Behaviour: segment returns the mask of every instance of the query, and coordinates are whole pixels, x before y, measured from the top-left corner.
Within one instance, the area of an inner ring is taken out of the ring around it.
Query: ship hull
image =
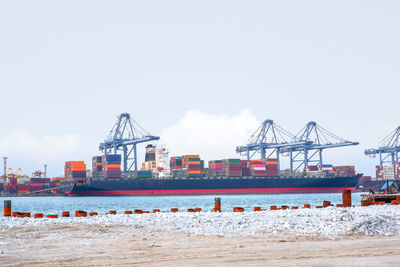
[[[321,178],[256,178],[248,179],[240,178],[218,179],[190,179],[184,180],[174,179],[168,180],[146,179],[125,180],[103,181],[93,181],[88,184],[76,184],[68,194],[72,196],[160,196],[183,195],[225,195],[248,194],[275,194],[298,193],[331,193],[340,192],[344,189],[356,190],[356,185],[362,174],[349,177]]]

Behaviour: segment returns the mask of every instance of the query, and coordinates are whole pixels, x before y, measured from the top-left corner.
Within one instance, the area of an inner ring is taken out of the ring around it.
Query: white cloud
[[[208,160],[225,158],[230,157],[240,157],[235,152],[236,146],[245,144],[250,135],[260,126],[260,121],[248,110],[242,110],[238,115],[216,114],[209,114],[198,111],[186,111],[182,119],[176,123],[163,130],[161,134],[161,139],[160,143],[165,144],[170,151],[170,156],[176,156],[186,154],[199,154],[201,158]]]
[[[9,134],[0,138],[0,153],[7,156],[40,162],[47,159],[47,162],[53,162],[63,160],[68,156],[75,152],[79,145],[80,139],[79,135],[73,134],[68,134],[60,136],[53,136],[49,135],[40,137],[39,138],[32,135],[28,132],[21,130],[14,130]]]

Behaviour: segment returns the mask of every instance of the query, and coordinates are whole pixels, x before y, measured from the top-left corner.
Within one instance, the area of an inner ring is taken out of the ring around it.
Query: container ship
[[[68,195],[73,196],[161,196],[176,195],[217,195],[240,194],[273,194],[296,193],[327,193],[340,192],[344,189],[356,190],[356,185],[362,174],[356,174],[354,166],[335,166],[329,165],[309,166],[302,172],[278,171],[278,159],[252,160],[231,159],[213,160],[208,162],[208,169],[204,165],[204,161],[200,159],[199,155],[186,155],[168,158],[168,152],[164,147],[160,149],[153,145],[147,145],[145,159],[140,170],[136,172],[121,172],[121,154],[107,155],[92,157],[92,171],[86,176],[84,161],[70,161],[65,163],[65,175],[67,179],[74,182]]]
[[[167,148],[151,145],[146,146],[145,159],[140,169],[137,165],[136,146],[140,143],[156,141],[159,137],[151,135],[133,120],[129,113],[122,113],[106,139],[99,147],[103,155],[92,157],[92,169],[89,171],[84,161],[65,161],[64,177],[50,179],[40,176],[25,181],[4,175],[5,181],[0,186],[0,190],[8,194],[44,194],[49,192],[74,196],[114,196],[127,195],[138,196],[193,195],[252,194],[307,193],[324,193],[339,192],[345,189],[355,190],[362,174],[357,174],[354,166],[335,166],[322,163],[322,149],[355,145],[359,143],[345,140],[329,132],[312,121],[308,122],[298,135],[294,136],[271,120],[265,120],[251,137],[246,145],[237,147],[235,152],[248,155],[246,160],[235,158],[212,160],[206,165],[199,155],[188,155],[169,157]],[[290,156],[290,170],[280,170],[280,155]],[[251,160],[255,153],[260,153],[261,159]],[[267,157],[266,150],[272,151]],[[276,153],[275,159],[271,156]]]

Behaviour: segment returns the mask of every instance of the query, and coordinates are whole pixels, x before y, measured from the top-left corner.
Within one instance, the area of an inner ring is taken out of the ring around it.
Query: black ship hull
[[[303,178],[283,177],[262,177],[238,178],[232,177],[220,179],[215,178],[189,179],[151,179],[113,180],[95,180],[85,184],[76,184],[68,194],[72,196],[153,196],[178,195],[218,195],[241,194],[274,194],[297,193],[329,193],[340,192],[344,189],[356,190],[356,185],[362,173],[354,176],[338,177]]]

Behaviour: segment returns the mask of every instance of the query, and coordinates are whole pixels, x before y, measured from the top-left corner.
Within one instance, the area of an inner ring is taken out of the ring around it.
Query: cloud
[[[236,146],[245,144],[250,135],[260,126],[260,121],[248,110],[242,110],[238,115],[216,114],[210,114],[199,111],[187,111],[181,119],[176,123],[171,125],[162,131],[160,143],[165,144],[170,151],[170,155],[174,156],[186,154],[199,154],[201,158],[208,160],[232,157],[238,158],[240,155],[235,153]]]
[[[75,152],[79,145],[80,139],[79,135],[73,134],[68,134],[60,136],[54,136],[48,135],[40,137],[39,138],[32,135],[28,132],[21,130],[14,130],[9,134],[0,138],[0,153],[6,156],[39,162],[43,162],[45,160],[48,162],[53,162],[63,160],[68,156]]]

